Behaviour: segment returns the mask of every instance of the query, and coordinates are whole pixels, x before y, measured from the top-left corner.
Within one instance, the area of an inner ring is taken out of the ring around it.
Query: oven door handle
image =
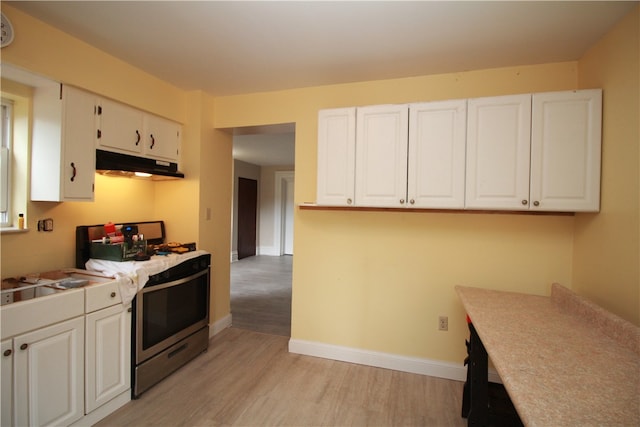
[[[145,285],[141,291],[143,294],[148,292],[152,292],[174,286],[189,282],[199,277],[209,273],[209,269],[206,269],[187,277],[180,279],[148,287]]]

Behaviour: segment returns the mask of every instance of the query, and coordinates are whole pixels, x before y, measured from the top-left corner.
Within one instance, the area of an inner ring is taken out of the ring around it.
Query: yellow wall
[[[501,214],[295,211],[293,282],[292,338],[430,359],[462,362],[464,350],[464,339],[468,334],[463,310],[454,290],[455,285],[462,284],[546,295],[553,280],[571,286],[574,217]],[[314,201],[316,193],[317,112],[320,108],[418,101],[571,89],[577,86],[577,63],[562,63],[320,87],[260,94],[216,98],[215,126],[220,128],[288,122],[296,122],[295,170],[296,174],[295,203]],[[449,315],[449,332],[437,332],[438,315]]]
[[[12,22],[16,35],[14,43],[2,49],[2,61],[46,77],[82,88],[136,107],[183,123],[182,155],[181,167],[187,176],[184,180],[153,183],[148,181],[96,176],[95,199],[93,203],[71,202],[59,203],[27,202],[27,232],[18,234],[3,233],[1,239],[1,277],[75,266],[75,226],[83,224],[100,224],[109,221],[128,221],[165,220],[168,240],[195,241],[199,248],[213,252],[212,322],[229,314],[229,296],[230,170],[231,145],[225,136],[217,137],[212,126],[213,102],[210,96],[197,92],[186,92],[98,50],[3,3],[2,9]],[[54,231],[50,233],[36,232],[36,221],[44,218],[54,218]],[[212,220],[204,222],[205,207],[213,208]]]
[[[603,197],[601,215],[543,216],[504,214],[295,211],[295,222],[292,324],[292,338],[424,358],[462,362],[467,333],[463,310],[454,290],[456,283],[546,295],[553,280],[603,298],[606,292],[583,285],[592,274],[595,282],[610,284],[610,268],[616,269],[617,288],[608,304],[616,313],[631,317],[625,298],[637,298],[637,257],[631,237],[615,254],[606,253],[628,232],[637,236],[638,186],[617,197],[618,183],[637,180],[637,163],[617,168],[617,162],[638,158],[637,139],[637,99],[634,118],[621,122],[613,115],[633,113],[633,98],[619,101],[627,85],[614,82],[629,64],[622,57],[630,57],[637,70],[637,44],[618,40],[637,33],[637,10],[620,29],[612,33],[582,61],[476,71],[216,98],[197,92],[182,91],[31,18],[3,4],[16,30],[16,41],[2,50],[2,60],[185,123],[183,139],[183,164],[187,179],[176,182],[153,183],[96,176],[96,201],[92,203],[30,203],[27,211],[30,228],[42,217],[54,217],[55,232],[2,235],[2,276],[69,266],[73,261],[74,225],[115,221],[166,219],[170,239],[194,239],[202,249],[212,250],[214,267],[212,321],[229,314],[229,269],[231,210],[231,134],[221,129],[243,126],[296,122],[296,203],[316,200],[317,111],[322,108],[435,100],[604,86],[605,91]],[[449,315],[449,332],[437,332],[437,316]],[[635,197],[628,204],[621,200],[635,190]],[[622,137],[612,133],[621,126]],[[593,261],[607,259],[604,266]],[[628,259],[620,257],[628,249]],[[611,65],[598,64],[611,59]]]
[[[579,63],[579,86],[584,87],[603,87],[603,114],[604,118],[602,162],[602,208],[599,214],[581,214],[576,217],[574,264],[574,289],[601,305],[640,326],[640,143],[640,7],[636,7],[620,24],[588,51]]]

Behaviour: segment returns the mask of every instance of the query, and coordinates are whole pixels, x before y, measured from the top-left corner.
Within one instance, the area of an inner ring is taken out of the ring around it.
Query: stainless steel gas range
[[[132,395],[135,399],[154,385],[203,352],[208,349],[209,329],[210,270],[211,255],[203,251],[192,251],[181,254],[156,255],[147,261],[128,261],[120,262],[91,259],[88,248],[92,241],[100,238],[102,225],[89,226],[78,226],[76,230],[76,264],[90,270],[98,270],[121,278],[149,278],[138,284],[132,302],[133,311],[132,330]],[[153,245],[164,244],[165,234],[163,221],[128,224],[145,231],[145,239]]]

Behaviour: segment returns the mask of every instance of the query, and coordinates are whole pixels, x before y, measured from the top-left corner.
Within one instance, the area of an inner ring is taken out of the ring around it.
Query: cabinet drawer
[[[107,307],[117,304],[121,304],[122,300],[118,284],[116,281],[90,286],[85,288],[85,312],[88,313]]]

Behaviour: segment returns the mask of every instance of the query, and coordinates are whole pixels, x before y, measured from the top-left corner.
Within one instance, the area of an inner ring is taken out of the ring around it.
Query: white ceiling
[[[509,66],[576,60],[639,2],[635,1],[496,1],[372,1],[158,1],[3,1],[102,50],[185,90],[199,89],[216,96],[373,80],[405,77]],[[21,36],[17,27],[15,38]]]

